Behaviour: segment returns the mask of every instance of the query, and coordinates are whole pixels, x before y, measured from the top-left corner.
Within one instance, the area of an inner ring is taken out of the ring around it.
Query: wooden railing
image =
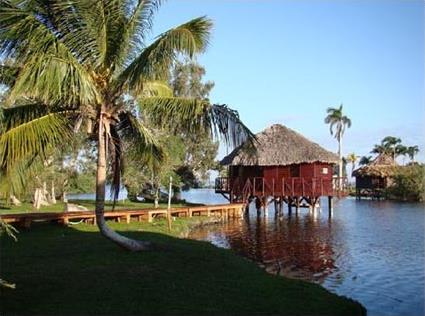
[[[300,177],[282,178],[279,180],[273,179],[267,180],[262,177],[238,178],[222,178],[216,178],[216,192],[221,193],[231,193],[236,196],[243,197],[243,200],[250,196],[330,196],[343,195],[347,190],[348,185],[347,178],[310,178]]]

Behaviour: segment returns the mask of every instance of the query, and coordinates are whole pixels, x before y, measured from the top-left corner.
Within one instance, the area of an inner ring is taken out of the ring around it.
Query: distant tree
[[[417,145],[413,146],[411,146],[407,147],[407,154],[411,160],[411,162],[415,162],[415,156],[419,153],[419,149]]]
[[[403,162],[403,164],[404,166],[405,156],[408,155],[408,148],[405,146],[401,144],[399,144],[395,146],[395,156],[396,158],[400,156],[402,156]]]
[[[392,136],[388,136],[384,138],[381,143],[384,148],[386,148],[386,152],[391,154],[392,155],[394,162],[397,156],[397,152],[403,152],[403,148],[400,146],[402,141],[401,140],[400,138]]]
[[[359,161],[359,165],[366,165],[370,163],[371,163],[372,159],[372,156],[362,156]]]
[[[331,108],[331,107],[327,109],[327,115],[324,121],[330,126],[330,134],[333,135],[337,139],[338,143],[339,166],[339,170],[338,174],[340,178],[339,181],[339,187],[342,188],[343,165],[342,146],[342,139],[346,128],[351,128],[351,121],[348,117],[343,114],[343,105],[341,104],[339,108]]]
[[[396,158],[400,156],[404,156],[408,155],[412,161],[419,150],[417,146],[413,146],[407,147],[403,145],[401,139],[397,137],[391,136],[387,136],[382,140],[380,144],[376,144],[370,153],[378,154],[382,154],[391,155],[395,163]]]
[[[218,142],[214,141],[208,133],[198,132],[200,133],[185,133],[182,131],[181,136],[184,142],[186,150],[182,165],[176,170],[182,181],[184,191],[192,187],[197,187],[203,183],[207,182],[209,175],[208,171],[217,168],[216,158],[218,151]],[[187,62],[178,61],[174,66],[171,72],[169,83],[172,88],[174,96],[188,98],[199,98],[205,100],[209,100],[209,95],[214,86],[214,82],[210,81],[203,82],[206,71],[204,67],[194,61],[185,61]]]
[[[211,81],[203,82],[203,77],[205,76],[206,72],[205,68],[194,61],[190,61],[186,62],[179,61],[175,63],[175,64],[171,72],[169,83],[173,90],[175,96],[179,97],[183,97],[198,98],[204,100],[209,100],[209,95],[215,84]]]
[[[371,153],[376,154],[389,154],[389,148],[388,148],[381,144],[375,144],[371,152]]]
[[[350,153],[346,158],[346,159],[350,164],[351,162],[351,173],[350,177],[351,176],[355,168],[355,165],[358,159],[358,156],[354,153]]]

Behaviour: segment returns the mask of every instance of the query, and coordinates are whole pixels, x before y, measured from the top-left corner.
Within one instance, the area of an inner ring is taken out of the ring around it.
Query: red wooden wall
[[[332,179],[332,165],[327,163],[306,163],[294,165],[284,166],[230,166],[229,171],[229,177],[232,178],[244,178],[242,179],[257,177],[263,177],[267,180],[275,179],[275,181],[279,181],[283,178],[303,178],[307,179],[316,178]]]

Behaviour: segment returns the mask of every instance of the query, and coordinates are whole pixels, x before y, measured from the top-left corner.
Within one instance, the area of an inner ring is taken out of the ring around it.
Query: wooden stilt
[[[264,211],[263,215],[265,216],[268,216],[268,199],[265,195],[262,199],[263,213]]]
[[[288,215],[291,215],[292,211],[292,204],[293,202],[292,197],[288,197]]]
[[[333,198],[332,196],[328,196],[328,209],[329,217],[332,217],[333,207]]]
[[[298,214],[299,209],[299,205],[300,201],[299,197],[295,197],[296,214],[297,213]]]
[[[255,204],[257,212],[258,217],[261,213],[261,199],[258,197],[256,197],[255,200]]]

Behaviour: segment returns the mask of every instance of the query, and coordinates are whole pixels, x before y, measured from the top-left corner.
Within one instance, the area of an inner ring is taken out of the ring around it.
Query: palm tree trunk
[[[342,189],[342,183],[343,169],[342,152],[342,139],[341,135],[339,135],[338,140],[338,146],[339,164],[339,168],[338,177],[339,175],[338,184],[338,190],[341,191]]]
[[[104,216],[105,193],[107,157],[105,132],[102,120],[102,113],[99,120],[98,143],[98,153],[96,181],[96,205],[95,210],[96,218],[96,222],[102,235],[124,248],[128,250],[135,251],[146,250],[150,248],[151,244],[150,242],[133,240],[117,233],[107,225]]]

